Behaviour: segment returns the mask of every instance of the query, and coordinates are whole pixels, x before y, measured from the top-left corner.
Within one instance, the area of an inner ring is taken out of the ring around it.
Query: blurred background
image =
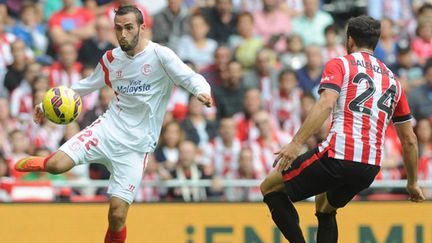
[[[84,98],[83,111],[78,121],[64,127],[47,122],[39,126],[32,122],[32,110],[48,88],[59,85],[70,85],[89,75],[104,52],[117,46],[113,30],[114,9],[123,4],[135,4],[144,12],[146,28],[145,35],[153,41],[172,48],[185,63],[205,77],[211,85],[215,106],[207,109],[180,87],[173,89],[157,149],[150,157],[136,202],[260,202],[262,198],[258,187],[260,182],[271,170],[275,152],[292,138],[318,97],[317,89],[325,63],[331,58],[345,54],[345,25],[350,17],[366,13],[382,21],[382,35],[374,54],[398,76],[408,95],[419,145],[419,178],[429,200],[432,194],[432,3],[427,0],[235,0],[33,0],[0,0],[0,202],[107,202],[106,188],[110,174],[102,165],[95,164],[79,166],[65,174],[55,175],[44,173],[20,173],[13,170],[14,162],[29,155],[46,156],[104,112],[113,96],[112,90],[106,87]],[[407,200],[404,187],[406,175],[402,160],[402,148],[392,124],[386,132],[385,147],[385,159],[380,173],[372,188],[360,193],[354,200]],[[327,136],[329,122],[303,146],[305,151],[314,147]]]

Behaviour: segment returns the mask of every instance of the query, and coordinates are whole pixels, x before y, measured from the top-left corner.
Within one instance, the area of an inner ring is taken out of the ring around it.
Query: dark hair
[[[423,72],[425,75],[427,71],[431,68],[432,68],[432,57],[428,59],[427,59],[425,64],[423,68]]]
[[[116,10],[115,11],[116,16],[118,15],[120,16],[125,15],[129,13],[134,13],[136,17],[138,24],[140,25],[144,24],[144,20],[142,12],[136,7],[131,5],[124,5],[126,6],[121,6]]]
[[[430,10],[432,10],[432,4],[428,3],[426,3],[422,5],[418,10],[418,15],[422,15],[425,11]]]
[[[352,18],[348,21],[347,36],[352,38],[358,47],[364,47],[372,49],[375,49],[380,36],[381,30],[380,22],[376,20],[369,16],[364,15]]]
[[[338,30],[337,26],[335,24],[332,24],[328,25],[326,28],[325,26],[324,33],[325,34],[327,34],[332,31],[333,32],[336,34],[337,34]]]
[[[242,11],[244,12],[240,12],[237,16],[237,18],[236,23],[238,24],[240,19],[244,17],[245,17],[249,18],[252,22],[252,23],[254,22],[254,18],[252,14],[251,13],[247,11]]]
[[[284,69],[279,73],[278,77],[278,81],[282,81],[281,80],[283,76],[288,74],[293,75],[297,78],[296,73],[293,69],[287,68],[285,69]]]

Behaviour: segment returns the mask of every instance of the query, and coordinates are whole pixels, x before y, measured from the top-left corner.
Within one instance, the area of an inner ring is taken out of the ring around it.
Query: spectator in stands
[[[157,162],[162,164],[164,167],[170,171],[174,170],[179,157],[179,145],[185,138],[184,132],[177,121],[174,120],[169,122],[162,128],[161,133],[159,144],[154,153]]]
[[[432,180],[432,128],[430,119],[423,118],[418,120],[415,129],[416,134],[418,139],[419,151],[419,164],[418,169],[419,171],[418,176],[419,180]],[[432,195],[432,189],[425,189],[424,191],[429,199]]]
[[[274,67],[273,62],[275,58],[275,54],[272,50],[268,49],[262,49],[257,53],[256,60],[255,68],[246,73],[243,80],[246,88],[259,88],[261,91],[261,97],[263,106],[266,110],[270,110],[271,106],[273,91],[277,89],[277,72]]]
[[[427,17],[420,18],[418,21],[418,25],[416,29],[416,37],[413,39],[411,47],[415,54],[417,58],[420,65],[424,65],[426,61],[428,58],[432,58],[432,21],[431,16],[425,16]]]
[[[256,35],[254,32],[254,18],[252,14],[248,12],[243,12],[238,15],[237,19],[237,23],[238,35],[231,35],[228,40],[228,44],[231,49],[234,50],[234,54],[235,58],[243,67],[247,69],[251,68],[255,65],[256,57],[256,53],[262,48],[264,44],[261,37]]]
[[[408,98],[411,111],[412,114],[416,119],[425,117],[432,118],[432,58],[425,63],[424,69],[424,75],[425,83],[417,88],[412,90],[409,95]]]
[[[295,71],[289,69],[285,69],[280,72],[278,79],[279,83],[278,89],[273,96],[273,104],[272,113],[277,120],[279,125],[284,131],[292,136],[297,132],[301,125],[301,104],[302,90],[298,86],[298,82],[297,77]]]
[[[168,0],[168,6],[162,11],[154,16],[154,22],[157,23],[157,27],[154,26],[153,31],[153,41],[169,47],[175,50],[178,46],[179,39],[188,32],[188,12],[187,8],[183,4],[183,0]]]
[[[325,28],[333,23],[333,19],[330,14],[319,9],[319,0],[303,0],[304,8],[304,13],[301,15],[293,19],[292,26],[293,24],[293,32],[299,34],[302,38],[306,46],[313,44],[324,46],[325,42],[325,37],[324,32]]]
[[[338,37],[338,29],[336,25],[333,24],[328,26],[324,29],[325,41],[325,45],[323,49],[322,50],[323,62],[325,63],[334,57],[343,56],[347,54],[345,47],[339,42]]]
[[[194,142],[197,146],[201,147],[208,143],[212,139],[216,136],[217,129],[217,125],[215,121],[208,120],[204,113],[204,106],[195,96],[191,95],[189,99],[188,106],[188,114],[185,120],[182,120],[181,127],[185,133],[187,140]]]
[[[76,6],[75,0],[63,0],[63,9],[58,12],[54,13],[50,18],[48,22],[49,30],[50,35],[56,47],[57,46],[65,42],[69,42],[79,46],[83,40],[94,36],[94,23],[95,15],[90,11],[86,9]]]
[[[254,17],[255,33],[263,38],[263,42],[265,43],[268,48],[274,49],[280,52],[286,49],[285,36],[290,34],[292,30],[291,21],[290,15],[286,13],[279,8],[279,1],[275,0],[262,0],[263,6],[262,10],[254,13]]]
[[[5,157],[4,159],[4,155],[0,153],[0,178],[3,177],[9,177],[9,171],[8,162],[7,164]]]
[[[262,110],[262,102],[260,98],[261,96],[259,88],[249,88],[245,93],[243,104],[243,111],[236,114],[233,117],[236,122],[237,126],[237,136],[242,142],[253,141],[259,136],[259,132],[253,120],[253,116],[258,112]],[[271,125],[271,129],[275,131],[279,130],[279,127],[275,118],[272,117]]]
[[[192,181],[196,181],[202,179],[210,179],[211,175],[205,174],[202,166],[198,164],[196,160],[197,156],[197,148],[195,144],[191,141],[185,140],[179,144],[179,153],[178,160],[177,164],[171,174],[173,179],[177,179],[181,182]],[[171,200],[178,201],[178,200],[187,202],[194,201],[203,201],[207,199],[207,194],[205,188],[201,187],[192,187],[186,185],[179,187],[172,188],[168,192],[168,196]]]
[[[8,137],[11,132],[15,130],[21,129],[21,124],[15,119],[10,116],[9,107],[9,99],[0,96],[0,154],[5,155],[3,156],[9,157],[10,152],[11,154],[11,149],[10,144],[8,140]]]
[[[421,118],[417,120],[415,128],[416,136],[417,134],[419,153],[419,158],[421,158],[430,154],[432,154],[432,128],[431,121],[427,118]]]
[[[11,106],[11,111],[10,109],[11,116],[23,121],[31,121],[32,117],[33,110],[32,93],[34,82],[37,76],[41,74],[42,66],[37,62],[28,64],[22,81],[18,87],[12,92],[10,96]]]
[[[189,26],[191,31],[191,35],[185,35],[180,38],[178,46],[176,51],[179,57],[183,60],[188,60],[195,64],[198,70],[202,69],[204,67],[213,63],[214,59],[214,53],[217,47],[217,43],[214,39],[206,38],[209,30],[209,26],[205,19],[202,15],[197,14],[190,17]]]
[[[201,11],[203,15],[207,22],[210,26],[210,31],[209,29],[208,37],[213,39],[220,43],[227,43],[230,35],[233,35],[237,33],[236,26],[236,19],[237,17],[233,10],[232,0],[215,0],[215,4],[214,7],[202,8]]]
[[[239,155],[239,165],[237,170],[227,174],[225,178],[229,179],[248,180],[254,180],[263,179],[259,175],[255,161],[254,155],[252,149],[248,147],[241,148]],[[262,201],[262,196],[260,192],[259,187],[230,187],[225,189],[225,196],[228,201]]]
[[[281,133],[272,128],[272,118],[268,112],[262,110],[255,113],[253,117],[253,121],[258,129],[258,137],[254,140],[249,143],[254,155],[258,162],[257,165],[258,171],[260,178],[265,178],[265,176],[269,174],[272,168],[274,161],[274,157],[275,153],[279,151],[281,147],[281,144],[284,144],[290,141],[291,139],[290,135]]]
[[[242,111],[243,105],[242,103],[245,91],[246,90],[243,81],[242,67],[240,63],[236,61],[231,61],[228,65],[227,69],[228,73],[228,78],[222,81],[222,85],[215,88],[213,92],[214,92],[214,98],[217,105],[217,118],[230,117],[236,113]]]
[[[224,45],[219,45],[221,46],[218,46],[214,53],[214,62],[206,67],[203,68],[200,72],[206,79],[212,87],[213,88],[219,86],[226,77],[227,79],[227,74],[226,70],[227,68],[227,64],[231,61],[232,57],[232,53],[228,47]]]
[[[38,15],[38,10],[36,5],[32,3],[27,3],[23,5],[20,11],[20,21],[16,23],[12,29],[12,33],[17,37],[25,42],[25,44],[33,50],[37,56],[45,54],[48,46],[48,38],[46,34],[46,26],[41,20]]]
[[[79,50],[78,57],[79,62],[86,66],[91,66],[95,67],[104,53],[109,50],[116,47],[112,44],[117,42],[113,40],[116,38],[113,34],[113,29],[112,25],[107,17],[102,15],[96,18],[95,24],[96,34],[90,38],[85,40]]]
[[[34,79],[32,86],[33,91],[34,90],[38,90],[47,91],[49,88],[49,80],[47,76],[43,74],[38,74]]]
[[[0,88],[1,86],[0,92],[1,90],[0,95],[3,95],[8,94],[4,91],[3,87],[4,85],[4,78],[6,74],[7,70],[7,66],[11,65],[13,61],[13,58],[11,52],[11,43],[15,41],[16,37],[12,34],[4,31],[4,24],[5,20],[6,19],[2,18],[2,15],[0,10],[0,53],[1,53],[0,58]],[[0,5],[0,9],[1,9],[1,3]]]
[[[9,133],[9,139],[11,147],[11,154],[8,155],[7,159],[10,163],[8,164],[10,169],[10,175],[14,176],[16,179],[20,179],[26,173],[15,171],[17,170],[13,170],[14,166],[13,162],[23,158],[29,156],[30,148],[31,150],[30,145],[28,137],[23,130],[14,130],[13,131]]]
[[[411,49],[408,41],[404,39],[398,42],[397,53],[397,62],[393,65],[389,67],[399,79],[403,87],[408,94],[412,89],[417,87],[423,83],[423,71],[422,67],[418,64],[415,56]]]
[[[309,92],[305,92],[307,93],[303,93],[303,95],[301,99],[301,113],[300,113],[302,124],[308,114],[312,108],[316,101],[315,96]]]
[[[393,65],[396,61],[397,52],[398,48],[397,42],[395,34],[394,25],[393,21],[389,18],[385,17],[381,20],[381,33],[379,41],[376,47],[374,52],[374,56],[385,63],[385,64],[389,66]]]
[[[46,69],[46,73],[49,78],[51,87],[62,85],[70,87],[73,83],[77,82],[82,78],[81,74],[82,64],[77,61],[78,54],[76,48],[72,42],[64,42],[59,45],[58,61],[53,63],[51,66]]]
[[[368,15],[376,19],[380,20],[387,17],[394,21],[401,32],[407,32],[408,28],[407,28],[414,19],[413,13],[413,9],[411,5],[411,0],[390,0],[392,1],[384,0],[374,0],[372,1],[368,1],[367,9]]]
[[[88,126],[92,123],[101,115],[108,109],[108,106],[110,102],[113,97],[113,92],[111,88],[107,86],[104,87],[99,90],[98,100],[97,103],[94,108],[88,111],[84,114],[82,119],[79,123],[81,129],[83,129]]]
[[[164,180],[171,179],[171,175],[156,161],[153,154],[149,154],[147,160],[147,164],[144,171],[143,176],[139,190],[135,199],[136,202],[157,202],[161,200],[165,195],[165,190],[157,185],[153,186],[154,185],[148,185],[147,181],[158,184]]]
[[[20,40],[15,40],[11,45],[11,51],[13,59],[12,64],[7,67],[7,72],[4,79],[4,86],[11,95],[14,89],[18,87],[23,79],[27,64],[27,61],[25,53],[25,49],[26,47],[24,42]]]
[[[323,59],[321,51],[321,47],[317,45],[311,45],[306,48],[307,63],[304,67],[297,71],[297,75],[300,88],[305,92],[310,92],[318,98],[318,88],[321,78],[324,66]]]
[[[234,119],[229,117],[221,118],[219,125],[218,135],[207,144],[203,149],[202,162],[205,166],[207,174],[211,174],[216,177],[225,177],[236,172],[238,168],[238,163],[239,155],[241,148],[241,142],[236,136],[236,124]]]
[[[303,41],[300,35],[296,34],[290,34],[286,39],[287,44],[287,48],[285,52],[281,53],[280,57],[279,58],[283,68],[287,68],[295,70],[297,70],[301,68],[307,63],[307,59],[304,50],[304,46]]]

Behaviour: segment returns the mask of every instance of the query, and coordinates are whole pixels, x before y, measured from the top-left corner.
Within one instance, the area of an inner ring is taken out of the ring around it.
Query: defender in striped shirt
[[[413,203],[425,200],[417,181],[417,140],[410,123],[411,115],[404,91],[392,72],[379,60],[372,56],[380,35],[380,23],[367,15],[349,19],[347,33],[347,46],[348,55],[330,60],[326,65],[320,84],[320,98],[291,142],[280,150],[273,165],[277,170],[270,174],[261,185],[261,190],[264,196],[264,202],[268,205],[275,223],[290,242],[297,243],[305,242],[299,224],[299,217],[292,202],[300,201],[315,195],[318,223],[317,242],[337,242],[338,234],[336,219],[336,209],[344,206],[360,191],[370,186],[379,171],[383,155],[384,134],[391,119],[396,126],[397,132],[403,146],[403,155],[408,177],[407,190]],[[315,149],[298,156],[302,144],[321,127],[332,113],[332,123],[328,137]]]

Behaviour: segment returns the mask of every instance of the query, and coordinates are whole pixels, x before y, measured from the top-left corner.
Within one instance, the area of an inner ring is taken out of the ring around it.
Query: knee
[[[126,211],[121,208],[122,207],[118,207],[110,210],[109,215],[109,222],[113,225],[122,225],[125,223],[126,219]]]
[[[272,183],[271,180],[270,180],[266,178],[260,185],[260,190],[263,196],[271,192],[278,191],[283,191],[283,183],[281,187],[281,185]]]

